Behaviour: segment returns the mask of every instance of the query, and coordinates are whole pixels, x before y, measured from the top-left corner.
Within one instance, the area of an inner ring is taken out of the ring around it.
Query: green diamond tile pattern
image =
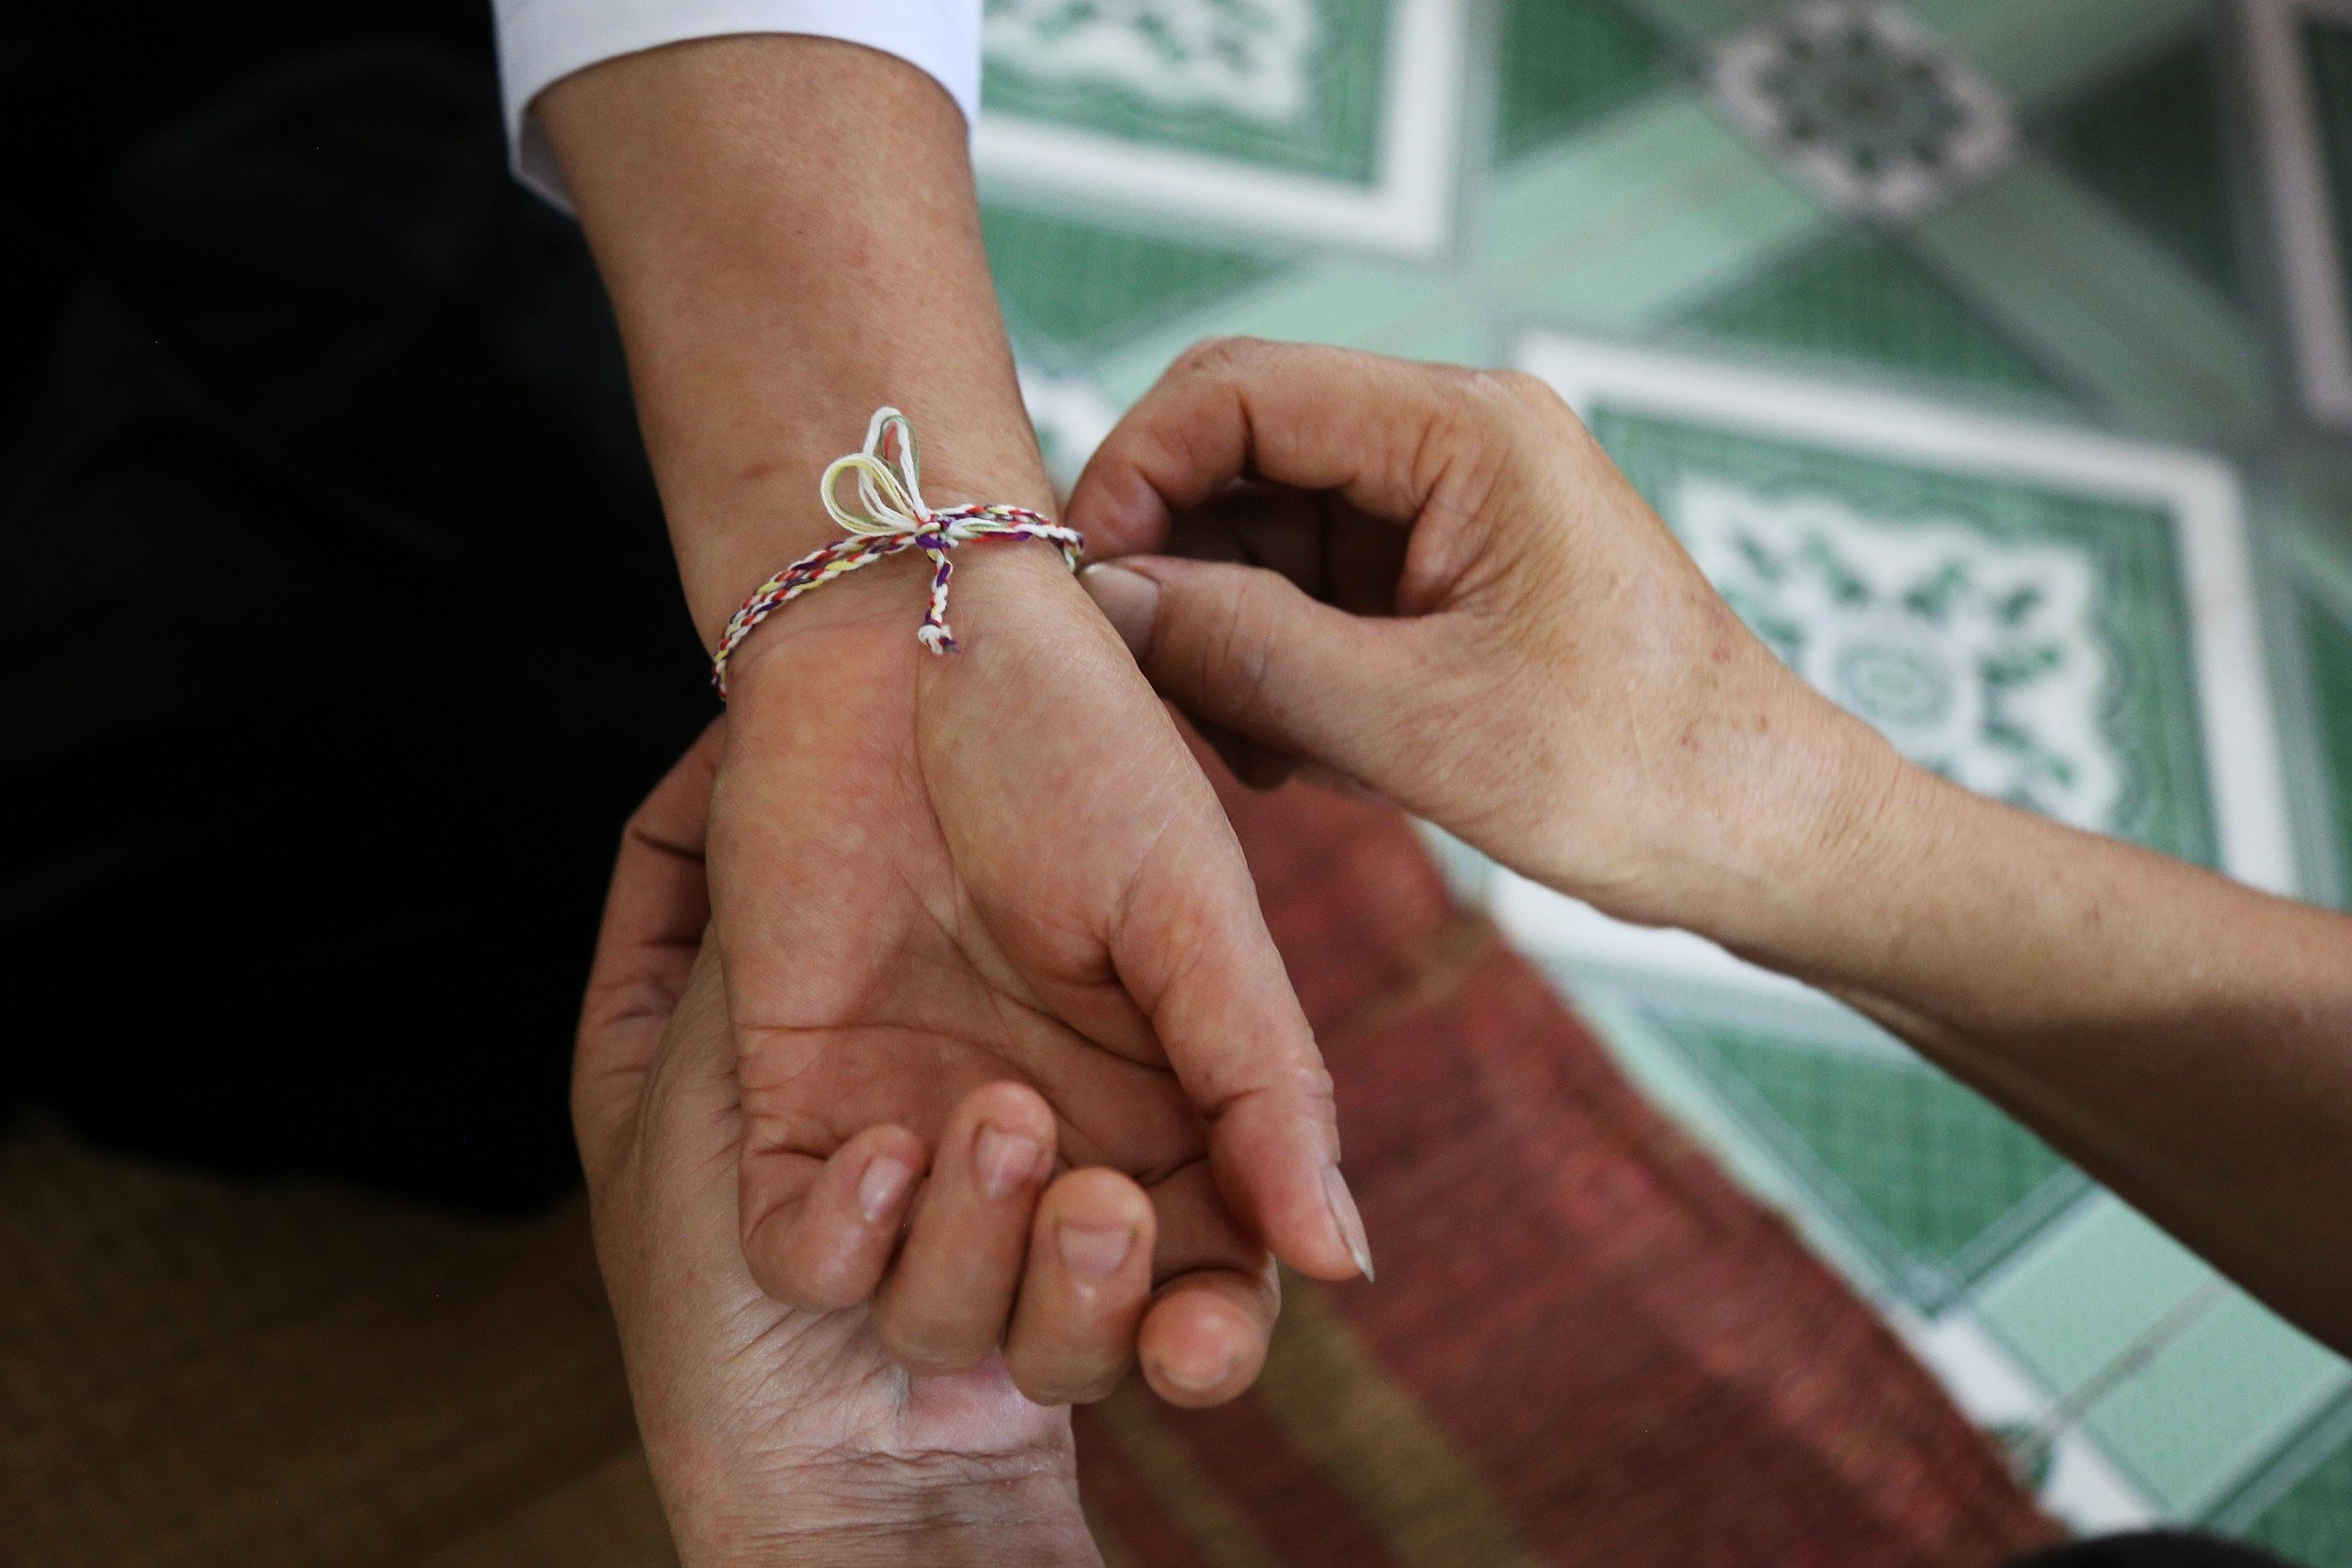
[[[1256,256],[992,203],[983,209],[984,234],[1004,310],[1017,337],[1082,355],[1101,355],[1144,333],[1273,275],[1279,267]]]
[[[2075,797],[2093,764],[2118,771],[2090,825],[2203,864],[2215,861],[2212,807],[2195,739],[2202,733],[2177,546],[2167,515],[2150,507],[1973,475],[1959,475],[1602,409],[1592,418],[1595,433],[1642,491],[1690,541],[1691,487],[1711,482],[1757,498],[1837,499],[1852,520],[1842,531],[1830,520],[1813,525],[1792,558],[1762,559],[1746,536],[1732,544],[1753,567],[1745,586],[1716,579],[1753,627],[1794,663],[1807,649],[1828,641],[1852,649],[1824,660],[1828,694],[1884,728],[1916,732],[1915,760],[1947,773],[1998,751],[2017,752],[2018,765],[1984,773],[2014,781],[1998,792],[2020,805],[2067,817],[2050,803]],[[1891,551],[1886,534],[1955,527],[1979,535],[1992,548],[2056,547],[2078,552],[2101,576],[2084,623],[2009,639],[1998,628],[2017,601],[2001,598],[1965,611],[1942,597],[1949,575],[1918,576],[1894,602],[1852,568],[1856,551]],[[2061,746],[2023,733],[2004,705],[2003,693],[2064,675],[2064,660],[2089,660],[2092,642],[2105,645],[2108,677],[2087,735]],[[1986,622],[1964,662],[1913,641],[1906,658],[1868,629],[1896,617],[1930,628],[1962,613]],[[1781,606],[1818,593],[1838,605],[1801,625]],[[1973,705],[1973,730],[1955,730],[1946,718]]]
[[[2332,610],[2313,603],[2303,618],[2326,785],[2330,795],[2329,816],[2334,825],[2338,867],[2352,873],[2352,622],[2337,617]]]
[[[2326,175],[2340,254],[2352,257],[2352,20],[2313,18],[2303,28],[2314,112],[2326,152]]]
[[[1666,1031],[1714,1075],[1735,1100],[1770,1122],[1766,1135],[1791,1141],[1868,1224],[1861,1240],[1878,1254],[1892,1283],[1925,1308],[1942,1306],[1960,1280],[1997,1258],[1997,1244],[2015,1245],[2017,1229],[2049,1211],[2053,1192],[2076,1190],[2066,1167],[2049,1148],[1965,1088],[1915,1060],[1862,1055],[1738,1029],[1666,1023]]]
[[[2038,131],[2063,166],[2087,189],[2154,235],[2204,279],[2234,299],[2245,300],[2245,276],[2240,258],[2218,83],[2219,67],[2211,39],[2199,39],[2140,65],[2090,94],[2058,107]]]
[[[1398,356],[1464,363],[1487,358],[1487,338],[1472,299],[1452,281],[1392,263],[1340,256],[1320,258],[1227,297],[1101,359],[1095,367],[1099,384],[1119,402],[1133,400],[1151,385],[1177,354],[1203,336],[1236,334],[1326,343]]]
[[[1668,51],[1647,26],[1611,5],[1602,3],[1564,4],[1559,0],[1506,0],[1499,49],[1497,113],[1498,151],[1507,159],[1581,127],[1601,114],[1630,102],[1669,79]]]
[[[2268,382],[2268,355],[2247,314],[2128,217],[2101,201],[2085,200],[2083,187],[2052,163],[2032,157],[1921,220],[1910,233],[1916,254],[1947,279],[1989,321],[2138,431],[2234,447],[2274,434],[2276,393]]]
[[[1939,280],[1909,260],[1896,246],[1873,236],[1839,232],[1702,308],[1687,319],[1702,336],[1792,350],[1866,369],[1876,367],[2002,391],[2054,393],[2057,385],[2028,355],[1987,325]]]
[[[1271,169],[1368,184],[1375,170],[1391,12],[1385,0],[1283,0],[1275,5],[1215,0],[1138,9],[1136,27],[1110,8],[1059,0],[987,0],[983,23],[988,65],[984,101],[992,112],[1053,122]],[[1090,52],[1121,62],[1094,73],[1064,69],[1059,62]],[[1170,83],[1203,84],[1192,93],[1171,92]]]
[[[2242,1538],[2305,1568],[2352,1568],[2352,1434],[2347,1436],[2239,1529]],[[2332,1424],[2340,1428],[2352,1425],[2339,1418]]]
[[[2196,1258],[2142,1216],[2120,1203],[2102,1198],[2084,1204],[2054,1229],[2046,1245],[2017,1258],[1979,1292],[1974,1305],[1984,1321],[2020,1348],[2027,1364],[2054,1390],[2088,1388],[2120,1354],[2160,1330],[2172,1310],[2210,1277]]]
[[[2207,36],[2216,8],[2200,0],[2068,0],[2062,15],[2033,0],[1908,0],[1906,10],[1954,44],[1973,63],[2030,110],[2078,96],[2147,54],[2183,39]]]
[[[2328,193],[2352,255],[2352,0],[1835,0],[1919,24],[1929,85],[1997,135],[1974,150],[1885,123],[1916,80],[1840,100],[1815,156],[1894,146],[1927,186],[1877,206],[1771,133],[1727,65],[1792,0],[986,0],[985,232],[1030,392],[1066,478],[1091,440],[1195,337],[1235,331],[1438,359],[1514,364],[1537,339],[1635,356],[1661,346],[1847,415],[1901,401],[2006,435],[1962,461],[1970,438],[1923,435],[1899,458],[1790,420],[1713,424],[1635,400],[1595,412],[1594,427],[1758,629],[1815,680],[1928,761],[1984,788],[2209,864],[2229,841],[2205,748],[2203,614],[2177,494],[2072,488],[2023,452],[2063,453],[2105,433],[2224,457],[2245,491],[2352,561],[2352,485],[2299,481],[2352,468],[2352,344],[2322,343],[2346,368],[2341,429],[2315,388],[2310,301],[2288,285],[2326,244],[2292,243],[2277,184],[2276,71],[2235,37],[2243,6],[2290,8],[2314,211]],[[1580,998],[1641,1083],[1889,1312],[1984,1421],[2033,1435],[2052,1508],[2097,1527],[2200,1517],[2315,1568],[2352,1568],[2352,1443],[2344,1365],[2277,1323],[1987,1103],[1843,1012],[1799,993],[1751,998],[1721,975],[1669,980],[1566,945],[1537,954]],[[2289,551],[2260,591],[2314,609],[2279,621],[2297,818],[2318,865],[2326,831],[2352,888],[2352,596],[2298,584]],[[1510,879],[1458,865],[1463,887],[1506,904]],[[2246,670],[2236,705],[2259,713],[2275,693]],[[2318,294],[2333,309],[2352,291],[2323,265]]]
[[[2091,1409],[2087,1425],[2114,1451],[2128,1453],[2134,1472],[2168,1510],[2191,1516],[2249,1469],[2258,1465],[2307,1422],[2313,1407],[2332,1399],[2343,1387],[2342,1362],[2245,1297],[2233,1292],[2152,1355],[2145,1366]]]
[[[2340,433],[2352,428],[2352,301],[2346,288],[2347,238],[2352,238],[2352,14],[2331,0],[2264,0],[2244,8],[2252,119],[2260,139],[2267,205],[2264,228],[2277,299],[2301,401],[2319,423]]]
[[[1633,332],[1654,330],[1821,232],[1825,220],[1817,206],[1770,161],[1737,136],[1702,92],[1678,85],[1647,96],[1567,141],[1547,145],[1500,172],[1491,194],[1492,243],[1479,269],[1479,282],[1522,315]]]

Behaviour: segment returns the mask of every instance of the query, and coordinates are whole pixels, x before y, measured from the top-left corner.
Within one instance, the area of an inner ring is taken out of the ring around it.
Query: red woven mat
[[[1380,1272],[1378,1283],[1321,1288],[1289,1280],[1283,1325],[1261,1390],[1227,1411],[1180,1415],[1131,1388],[1082,1419],[1080,1469],[1113,1568],[1205,1564],[1495,1565],[1984,1568],[2053,1536],[1987,1446],[1866,1306],[1642,1100],[1543,980],[1480,917],[1456,910],[1407,823],[1395,813],[1295,787],[1270,796],[1225,790],[1280,944],[1337,1077],[1350,1179],[1363,1209]]]

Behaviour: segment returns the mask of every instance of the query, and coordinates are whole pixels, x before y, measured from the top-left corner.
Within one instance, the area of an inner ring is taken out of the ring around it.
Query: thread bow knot
[[[920,549],[933,566],[928,604],[916,638],[935,656],[953,653],[957,646],[946,620],[953,548],[977,538],[1039,538],[1057,545],[1070,569],[1076,570],[1083,543],[1080,535],[1029,509],[1007,505],[967,505],[933,511],[921,492],[919,455],[910,422],[896,408],[883,407],[872,415],[863,447],[830,463],[820,480],[822,504],[845,536],[795,562],[757,589],[730,619],[713,659],[713,682],[724,698],[728,661],[748,633],[781,605],[818,584],[910,548]],[[840,497],[840,480],[854,476],[857,510],[843,506]]]

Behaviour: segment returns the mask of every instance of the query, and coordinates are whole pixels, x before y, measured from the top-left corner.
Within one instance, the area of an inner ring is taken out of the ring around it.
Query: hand
[[[1801,682],[1743,626],[1559,397],[1535,378],[1389,360],[1329,348],[1227,340],[1196,347],[1132,409],[1080,476],[1067,512],[1099,561],[1084,580],[1160,693],[1223,739],[1245,777],[1276,780],[1300,759],[1389,796],[1520,871],[1629,920],[1694,927],[1736,946],[1764,939],[1805,911],[1790,892],[1797,868],[1818,876],[1842,816],[1862,812],[1894,764],[1879,738]],[[1169,548],[1213,560],[1137,554]]]
[[[716,952],[702,942],[707,910],[700,848],[718,740],[716,728],[672,773],[631,821],[621,852],[583,1012],[572,1107],[592,1201],[598,1253],[615,1310],[648,1455],[685,1563],[1098,1563],[1077,1506],[1068,1413],[1031,1404],[995,1359],[960,1377],[911,1379],[890,1364],[864,1307],[822,1314],[783,1307],[764,1296],[743,1265],[734,1201],[741,1116]],[[1063,1344],[1125,1343],[1148,1285],[1140,1257],[1100,1269],[1103,1238],[1133,1234],[1148,1249],[1149,1205],[1125,1179],[1098,1170],[1065,1174],[1038,1201],[1026,1299],[1057,1305],[1050,1337]],[[869,1140],[853,1140],[820,1179],[816,1232],[857,1235],[854,1194]],[[1003,1108],[1004,1085],[985,1089],[950,1113],[951,1140]],[[935,1235],[910,1241],[910,1268],[933,1271],[954,1265]],[[1056,1236],[1094,1237],[1073,1264]]]
[[[826,1160],[867,1129],[896,1126],[874,1156],[943,1145],[952,1111],[974,1089],[1010,1078],[1042,1090],[1053,1116],[1007,1111],[988,1145],[1032,1192],[1045,1158],[1108,1164],[1144,1181],[1157,1214],[1154,1276],[1164,1287],[1140,1329],[1143,1363],[1161,1392],[1195,1403],[1230,1396],[1253,1376],[1275,1303],[1265,1248],[1325,1279],[1352,1274],[1360,1250],[1318,1056],[1262,924],[1237,845],[1165,712],[1050,547],[997,542],[958,550],[953,615],[966,651],[934,660],[913,638],[924,592],[917,560],[897,559],[828,584],[762,626],[730,661],[730,719],[710,822],[711,896],[745,1089],[742,1223],[754,1277],[791,1303],[837,1307],[866,1294],[914,1182],[903,1177],[864,1246],[825,1256],[801,1235]],[[602,62],[553,86],[537,100],[613,299],[691,611],[708,639],[756,582],[836,534],[810,491],[878,403],[905,408],[922,434],[932,499],[1050,504],[989,282],[962,115],[922,70],[852,43],[770,34],[686,42]],[[1018,1205],[1001,1201],[984,1216],[989,1266],[963,1280],[889,1276],[876,1304],[882,1337],[909,1364],[933,1371],[977,1364],[1013,1323],[1022,1251]],[[1039,1397],[1075,1397],[1082,1389],[1024,1382]]]
[[[1900,760],[1884,741],[1803,684],[1748,634],[1565,405],[1540,382],[1315,349],[1234,341],[1198,348],[1137,404],[1095,455],[1066,509],[1096,554],[1131,556],[1086,581],[1157,686],[1270,776],[1300,759],[1388,794],[1521,872],[1624,918],[1684,926],[1846,999],[1985,1095],[2280,1312],[2334,1346],[2352,1346],[2352,1261],[2337,1197],[2352,1179],[2352,921],[1981,796]],[[1214,561],[1135,554],[1170,547]]]
[[[952,612],[965,651],[936,659],[915,642],[921,577],[890,562],[831,584],[765,624],[739,651],[710,829],[712,894],[740,1057],[746,1130],[741,1204],[752,1275],[779,1301],[831,1309],[873,1297],[878,1337],[900,1364],[928,1373],[971,1369],[1007,1337],[1013,1379],[1041,1402],[1100,1397],[1125,1370],[1126,1346],[1046,1358],[1023,1274],[1030,1202],[1056,1164],[1109,1167],[1140,1182],[1156,1217],[1155,1300],[1136,1331],[1136,1352],[1162,1396],[1193,1405],[1230,1399],[1257,1375],[1277,1301],[1267,1247],[1327,1280],[1359,1272],[1362,1230],[1340,1179],[1327,1076],[1262,921],[1238,844],[1166,713],[1053,551],[1030,543],[980,543],[959,551]],[[911,1232],[964,1236],[953,1272],[927,1272],[917,1247],[884,1272],[929,1145],[941,1152]],[[849,1190],[827,1185],[854,1150],[862,1160],[863,1227],[848,1240],[826,1231]],[[957,1127],[950,1112],[977,1089],[1010,1078],[1043,1093],[1000,1096],[979,1127]],[[989,1169],[967,1203],[940,1201],[942,1176],[978,1159]]]

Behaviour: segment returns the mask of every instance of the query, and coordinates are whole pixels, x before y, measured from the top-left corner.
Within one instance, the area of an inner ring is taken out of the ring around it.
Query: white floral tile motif
[[[989,0],[983,22],[983,47],[992,60],[1047,80],[1102,83],[1171,107],[1213,107],[1246,118],[1282,125],[1298,120],[1311,107],[1309,73],[1318,42],[1318,15],[1311,0]]]
[[[1708,476],[1682,478],[1668,509],[1699,565],[1747,622],[1808,682],[1880,729],[1907,756],[1968,787],[2093,830],[2109,830],[2124,784],[2125,766],[2104,741],[2100,703],[2110,678],[2109,651],[2094,632],[2099,581],[2084,549],[2065,543],[1998,541],[1956,520],[1871,518],[1829,494],[1771,495]]]
[[[1894,222],[1916,218],[2007,164],[2019,143],[2015,116],[2008,102],[1981,73],[1905,13],[1883,0],[1801,0],[1742,30],[1718,47],[1709,66],[1709,81],[1723,109],[1748,136],[1788,164],[1826,203],[1839,210]]]
[[[983,187],[995,195],[1089,204],[1168,227],[1256,240],[1265,237],[1418,258],[1436,257],[1453,242],[1470,7],[1461,0],[989,0],[983,15],[984,110],[974,141]]]

